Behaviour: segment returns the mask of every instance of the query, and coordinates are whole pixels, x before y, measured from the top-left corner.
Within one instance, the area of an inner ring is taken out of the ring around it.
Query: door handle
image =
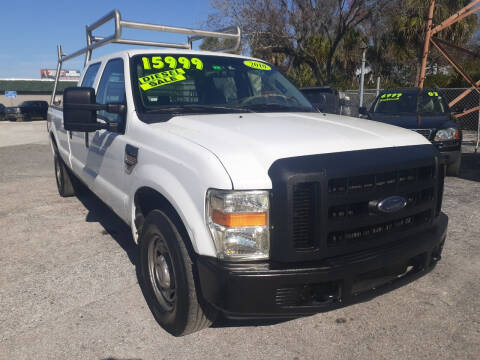
[[[126,170],[128,173],[132,173],[131,172],[138,161],[138,147],[128,144],[126,144],[125,149],[125,153],[124,162],[126,166]]]

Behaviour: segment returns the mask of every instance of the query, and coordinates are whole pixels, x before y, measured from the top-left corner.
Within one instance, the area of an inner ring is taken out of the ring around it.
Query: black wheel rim
[[[164,238],[157,234],[156,234],[150,243],[148,249],[148,269],[150,281],[155,295],[160,305],[165,312],[170,312],[174,310],[176,301],[176,288],[175,275],[172,264],[171,255]]]

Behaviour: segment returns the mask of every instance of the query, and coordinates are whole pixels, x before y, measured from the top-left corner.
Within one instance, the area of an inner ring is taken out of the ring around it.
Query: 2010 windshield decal
[[[161,86],[166,85],[177,82],[186,80],[186,77],[184,76],[185,72],[183,69],[179,68],[173,70],[169,70],[145,76],[139,78],[139,84],[142,90],[145,91]]]
[[[382,94],[380,98],[380,102],[389,101],[397,101],[401,98],[403,94],[401,93],[384,93],[386,94]]]
[[[252,68],[260,70],[271,70],[271,68],[269,65],[256,61],[246,60],[248,61],[244,61],[244,65],[245,65]]]
[[[166,67],[166,66],[170,69],[183,68],[181,69],[187,70],[191,69],[198,70],[203,70],[204,66],[202,61],[198,58],[194,57],[189,59],[189,58],[182,56],[178,57],[170,56],[161,57],[163,56],[154,56],[150,57],[142,57],[143,70],[162,69]]]

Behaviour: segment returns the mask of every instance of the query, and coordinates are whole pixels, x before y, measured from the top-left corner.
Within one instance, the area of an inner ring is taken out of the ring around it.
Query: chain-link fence
[[[358,116],[359,98],[359,90],[346,90],[345,93],[351,101],[347,100],[346,105],[342,106],[342,114],[353,116]],[[456,119],[462,130],[478,131],[479,116],[479,112],[476,111]],[[466,110],[480,105],[480,95],[475,91],[472,91],[455,106]],[[437,90],[445,97],[447,103],[451,101],[467,89],[464,88],[445,88]],[[363,106],[370,107],[376,97],[377,94],[375,89],[364,89],[364,97]]]

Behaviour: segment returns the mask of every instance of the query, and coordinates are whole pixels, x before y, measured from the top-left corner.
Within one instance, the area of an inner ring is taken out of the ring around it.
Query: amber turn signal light
[[[227,227],[237,227],[260,226],[267,226],[267,213],[224,213],[217,210],[212,210],[212,219],[214,223]]]

